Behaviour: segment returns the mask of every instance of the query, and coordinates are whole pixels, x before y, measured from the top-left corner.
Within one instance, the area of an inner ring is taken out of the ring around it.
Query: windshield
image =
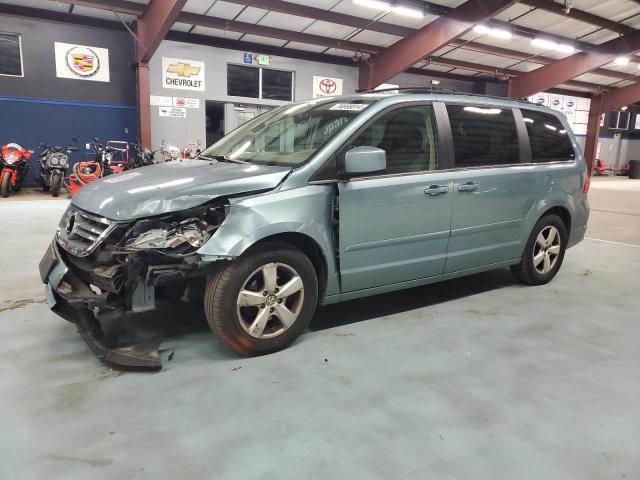
[[[258,117],[235,130],[204,151],[202,156],[260,164],[296,167],[302,165],[376,99],[366,98],[354,100],[337,100],[317,99],[282,107]]]

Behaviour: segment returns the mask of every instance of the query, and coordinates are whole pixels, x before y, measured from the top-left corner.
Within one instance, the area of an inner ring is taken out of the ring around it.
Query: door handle
[[[429,186],[425,188],[424,193],[431,196],[436,196],[447,193],[449,191],[449,187],[445,185],[441,185],[435,184]]]
[[[476,191],[478,188],[478,184],[474,182],[468,182],[463,184],[459,184],[457,188],[459,192],[469,192]]]

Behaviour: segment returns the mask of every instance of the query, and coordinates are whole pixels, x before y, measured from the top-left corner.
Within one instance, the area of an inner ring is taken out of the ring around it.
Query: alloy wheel
[[[557,262],[561,251],[561,237],[557,228],[551,225],[544,228],[537,236],[533,251],[533,265],[535,269],[539,274],[546,275],[553,269]]]
[[[244,282],[237,298],[237,315],[242,328],[253,337],[261,339],[273,338],[281,334],[294,324],[302,309],[304,294],[304,287],[302,279],[295,269],[285,263],[268,263],[253,271]]]

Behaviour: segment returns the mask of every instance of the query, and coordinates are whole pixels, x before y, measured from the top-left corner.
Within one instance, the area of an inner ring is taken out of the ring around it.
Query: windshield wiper
[[[225,155],[202,155],[202,154],[197,157],[199,158],[207,160],[214,160],[231,163],[246,164],[250,162],[248,162],[232,158]]]

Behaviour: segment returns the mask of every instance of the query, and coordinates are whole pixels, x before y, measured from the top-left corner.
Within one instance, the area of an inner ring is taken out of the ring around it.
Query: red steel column
[[[592,174],[596,159],[597,147],[599,139],[601,114],[603,113],[602,109],[603,101],[602,95],[599,95],[592,98],[589,114],[587,129],[587,134],[585,144],[585,149],[584,154],[588,169],[589,177]]]
[[[149,63],[138,63],[136,68],[137,70],[137,93],[139,120],[139,129],[140,145],[151,148],[151,121],[150,98],[149,75]]]

